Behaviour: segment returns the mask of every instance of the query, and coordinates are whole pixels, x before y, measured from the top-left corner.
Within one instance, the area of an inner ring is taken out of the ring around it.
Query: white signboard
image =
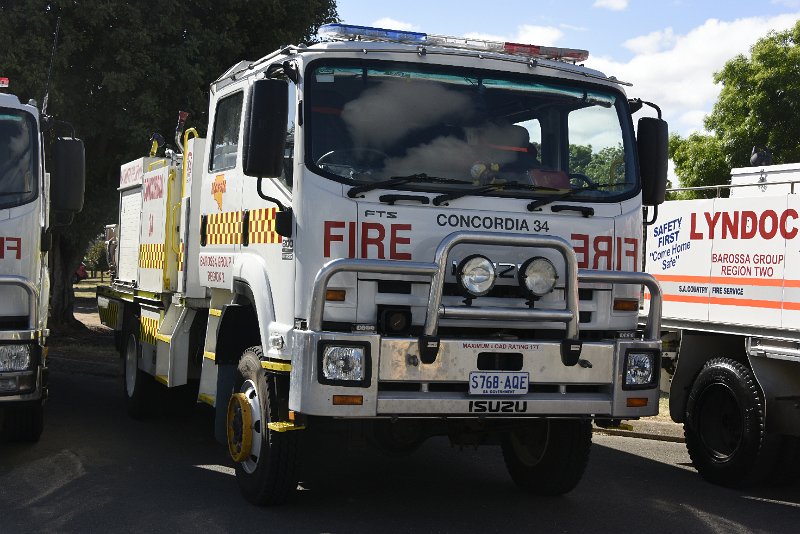
[[[232,290],[233,284],[233,271],[235,260],[235,255],[228,253],[199,253],[199,269],[200,283],[205,286]]]
[[[664,293],[664,317],[717,323],[776,328],[783,326],[797,330],[800,308],[795,302],[800,302],[800,251],[794,243],[800,229],[800,203],[791,195],[767,195],[754,198],[721,198],[708,200],[666,202],[660,210],[657,223],[648,229],[647,250],[647,270],[661,282]]]

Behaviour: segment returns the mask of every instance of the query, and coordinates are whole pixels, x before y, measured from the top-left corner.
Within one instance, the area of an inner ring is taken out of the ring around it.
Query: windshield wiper
[[[348,197],[355,198],[358,194],[380,188],[392,188],[396,186],[414,182],[465,184],[469,184],[472,182],[454,179],[430,176],[424,173],[419,173],[406,176],[399,176],[393,177],[387,180],[355,186],[349,189],[347,193]]]
[[[625,182],[617,182],[619,183],[605,184],[593,184],[588,187],[575,189],[572,189],[562,194],[552,196],[554,197],[537,199],[530,202],[527,206],[528,211],[533,211],[538,208],[545,206],[554,202],[567,199],[577,193],[588,191],[593,191],[604,188],[615,187],[623,185],[626,185]]]
[[[560,191],[560,189],[544,186],[538,186],[522,183],[515,181],[501,182],[490,184],[474,189],[466,190],[462,190],[446,193],[439,195],[433,199],[433,205],[438,206],[445,202],[463,197],[469,195],[473,195],[480,194],[497,190],[502,190],[507,188],[520,189],[531,191]]]

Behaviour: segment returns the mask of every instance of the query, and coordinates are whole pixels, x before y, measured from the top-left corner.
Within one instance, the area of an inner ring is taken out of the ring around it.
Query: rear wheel
[[[151,410],[154,381],[151,376],[139,369],[138,364],[140,356],[140,349],[138,340],[135,334],[130,333],[122,350],[123,364],[124,388],[127,411],[131,418],[140,419],[148,415]]]
[[[5,408],[3,423],[3,432],[8,440],[12,441],[33,443],[38,442],[43,430],[43,401],[39,400]]]
[[[235,468],[237,480],[243,495],[252,503],[265,506],[282,504],[290,497],[297,484],[296,468],[298,443],[296,431],[279,432],[269,429],[269,422],[288,421],[288,376],[268,374],[262,369],[260,361],[261,347],[252,347],[244,351],[238,366],[236,387],[228,405],[227,422],[227,432],[229,452],[236,464]]]
[[[744,365],[728,358],[716,358],[707,362],[693,383],[687,404],[684,428],[687,449],[694,465],[702,477],[712,483],[727,486],[736,486],[746,482],[753,472],[765,439],[764,400],[751,371]]]
[[[582,477],[588,461],[591,444],[591,422],[579,420],[537,420],[522,428],[508,433],[502,440],[502,452],[509,474],[518,487],[527,492],[540,495],[560,495],[568,492],[575,488]]]

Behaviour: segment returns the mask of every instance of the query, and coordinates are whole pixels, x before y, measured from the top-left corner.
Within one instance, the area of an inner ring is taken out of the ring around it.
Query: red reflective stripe
[[[491,149],[492,148],[500,150],[504,150],[518,152],[528,152],[528,148],[522,147],[513,146],[495,145],[489,145]]]

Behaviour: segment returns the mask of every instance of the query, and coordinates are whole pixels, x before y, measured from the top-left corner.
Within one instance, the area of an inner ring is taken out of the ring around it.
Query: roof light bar
[[[318,29],[318,36],[332,40],[357,40],[408,43],[420,45],[432,45],[497,53],[502,53],[537,58],[576,62],[586,61],[590,53],[585,50],[486,40],[466,37],[454,37],[399,30],[363,26],[340,24],[325,24]]]
[[[399,30],[386,29],[382,28],[340,24],[327,24],[321,26],[317,32],[319,36],[336,40],[357,40],[380,41],[422,44],[426,44],[427,34],[423,33]]]

